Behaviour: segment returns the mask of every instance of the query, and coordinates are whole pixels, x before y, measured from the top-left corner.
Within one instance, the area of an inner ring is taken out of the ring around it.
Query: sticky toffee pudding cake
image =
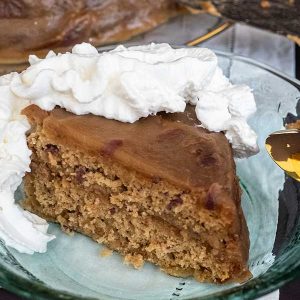
[[[78,116],[58,107],[48,113],[33,104],[22,110],[32,125],[27,137],[29,147],[32,151],[30,171],[25,177],[25,188],[26,198],[23,202],[23,206],[30,211],[48,220],[59,223],[64,229],[80,232],[124,256],[124,261],[139,269],[145,261],[154,263],[167,273],[176,276],[194,276],[198,281],[223,283],[229,281],[241,282],[251,276],[247,266],[249,247],[248,230],[240,204],[241,194],[231,147],[223,133],[212,132],[200,127],[193,108],[188,105],[185,112],[169,114],[163,113],[138,120],[133,123],[124,123],[89,114]]]

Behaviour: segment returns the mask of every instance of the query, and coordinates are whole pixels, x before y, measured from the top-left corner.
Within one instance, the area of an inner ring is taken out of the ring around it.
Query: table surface
[[[282,288],[280,290],[280,300],[300,299],[300,279],[297,279],[286,285]],[[0,299],[3,300],[20,300],[23,299],[9,292],[4,290],[0,290]],[[296,49],[295,54],[296,56],[295,58],[296,62],[295,75],[300,81],[300,47],[296,46]]]

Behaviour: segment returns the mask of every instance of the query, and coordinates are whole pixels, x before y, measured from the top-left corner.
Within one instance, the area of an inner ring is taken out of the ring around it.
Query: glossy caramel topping
[[[24,114],[34,122],[43,123],[43,132],[55,143],[83,151],[95,156],[104,157],[117,162],[129,169],[135,170],[155,180],[163,179],[189,190],[196,192],[210,187],[214,183],[218,183],[226,189],[230,190],[235,176],[235,168],[230,145],[223,134],[210,132],[200,127],[194,112],[194,108],[188,107],[184,113],[168,114],[164,113],[154,116],[141,119],[133,124],[116,121],[93,115],[78,116],[59,108],[47,113],[33,105],[24,109]]]

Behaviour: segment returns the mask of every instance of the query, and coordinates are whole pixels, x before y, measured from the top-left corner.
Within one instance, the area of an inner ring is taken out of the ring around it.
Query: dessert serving
[[[18,222],[27,229],[27,235],[22,234],[16,225],[11,229],[6,221],[1,223],[0,237],[8,244],[25,253],[44,252],[47,244],[53,237],[46,234],[47,225],[43,219],[59,223],[63,229],[80,232],[124,255],[124,261],[139,269],[146,260],[155,264],[167,273],[176,276],[193,276],[199,281],[211,282],[244,281],[251,276],[247,265],[249,250],[248,230],[240,203],[241,195],[233,157],[244,158],[257,153],[256,135],[247,123],[247,119],[257,108],[250,88],[244,85],[232,85],[218,66],[215,54],[208,49],[194,48],[173,49],[167,44],[155,44],[127,48],[120,46],[111,51],[99,54],[89,43],[74,46],[72,53],[54,55],[51,51],[44,60],[31,55],[30,62],[31,66],[21,74],[14,73],[1,77],[1,110],[3,125],[1,142],[8,162],[0,175],[0,201],[7,204],[7,209],[14,218],[17,212],[20,216]],[[21,204],[27,211],[21,211],[13,201],[13,194],[25,172],[24,190],[26,199]],[[9,133],[19,135],[19,151],[23,157],[13,152],[16,141],[4,135]],[[8,214],[2,209],[4,220],[10,219]],[[25,141],[25,131],[27,135],[28,150]]]

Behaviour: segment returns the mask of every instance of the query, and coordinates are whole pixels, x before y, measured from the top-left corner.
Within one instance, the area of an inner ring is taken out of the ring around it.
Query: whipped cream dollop
[[[236,157],[247,157],[258,152],[255,133],[247,123],[247,119],[257,109],[251,89],[246,85],[232,85],[218,66],[217,56],[210,50],[202,48],[188,48],[174,49],[167,44],[154,44],[127,48],[121,45],[110,51],[99,54],[95,47],[85,43],[74,46],[71,53],[59,54],[50,51],[44,60],[34,56],[29,57],[30,67],[21,73],[13,73],[0,77],[0,237],[9,245],[24,253],[46,252],[47,243],[55,237],[47,234],[48,224],[42,219],[21,209],[14,201],[14,195],[25,173],[30,171],[30,151],[27,146],[25,133],[30,127],[25,117],[20,115],[21,110],[30,104],[35,104],[45,110],[50,111],[57,105],[78,115],[90,113],[123,122],[134,122],[141,118],[163,111],[168,113],[183,112],[188,103],[194,105],[197,117],[201,122],[201,126],[216,132],[223,131],[231,144]]]
[[[30,125],[25,117],[20,115],[20,111],[30,103],[26,99],[20,98],[13,94],[10,87],[11,82],[15,80],[19,81],[19,74],[14,73],[0,77],[0,93],[1,97],[0,104],[0,238],[9,246],[13,247],[21,252],[31,254],[35,252],[45,252],[47,247],[47,243],[55,237],[47,234],[48,225],[46,221],[35,215],[23,210],[20,206],[15,203],[14,194],[21,183],[25,172],[29,172],[30,158],[31,152],[28,148],[26,141],[26,131],[30,129]]]
[[[195,105],[197,116],[201,122],[203,127],[213,131],[224,131],[233,148],[236,157],[246,157],[257,153],[256,135],[247,123],[247,119],[256,109],[254,98],[250,88],[244,85],[232,85],[218,66],[217,56],[210,50],[203,48],[189,48],[173,49],[169,44],[152,44],[144,46],[129,47],[119,46],[113,50],[99,54],[95,48],[89,44],[83,43],[74,47],[72,53],[58,54],[50,51],[45,59],[40,59],[35,56],[30,56],[30,67],[25,71],[21,73],[19,78],[11,82],[11,91],[17,96],[25,99],[48,111],[53,109],[57,105],[78,115],[90,113],[123,122],[134,122],[141,118],[162,111],[169,113],[184,111],[187,103],[191,103]]]

